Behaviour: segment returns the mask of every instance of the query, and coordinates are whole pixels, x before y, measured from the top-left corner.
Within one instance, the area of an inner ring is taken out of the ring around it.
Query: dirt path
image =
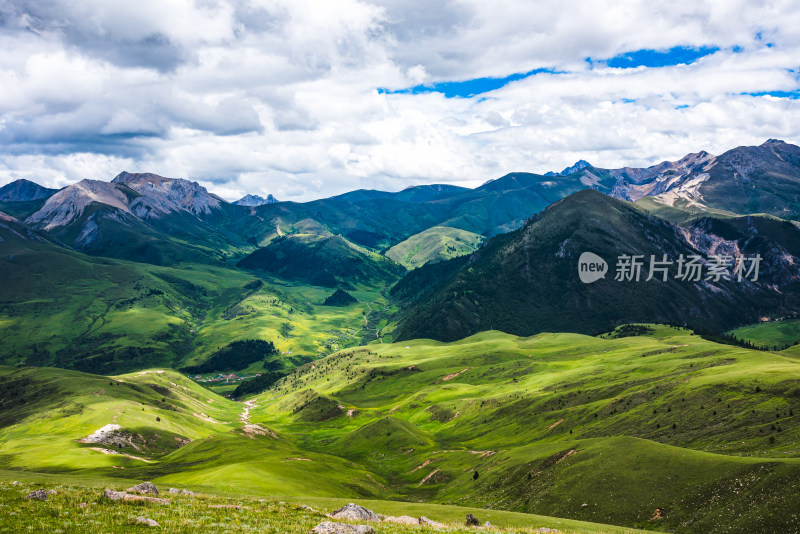
[[[243,401],[243,409],[242,413],[240,417],[240,421],[246,425],[250,423],[250,410],[257,407],[254,400]]]

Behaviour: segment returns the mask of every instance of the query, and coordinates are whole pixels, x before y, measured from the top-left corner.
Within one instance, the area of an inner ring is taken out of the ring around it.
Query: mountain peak
[[[588,167],[592,166],[590,163],[582,159],[581,159],[571,166],[567,167],[561,171],[557,173],[552,171],[545,173],[545,176],[566,176],[580,171]]]
[[[51,196],[58,190],[46,188],[26,179],[18,179],[0,188],[0,201],[26,201],[43,199]]]
[[[164,177],[153,173],[130,173],[126,171],[122,171],[110,182],[115,183],[126,184],[148,182],[155,184],[165,183],[163,182],[173,181],[173,179]]]
[[[268,194],[266,198],[256,195],[248,194],[233,203],[235,205],[250,207],[255,207],[267,204],[271,204],[280,202],[272,194]]]

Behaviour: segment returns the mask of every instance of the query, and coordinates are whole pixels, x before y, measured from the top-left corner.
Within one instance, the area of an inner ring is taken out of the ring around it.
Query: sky
[[[300,202],[362,188],[396,191],[415,184],[446,183],[472,187],[510,172],[560,170],[583,158],[598,167],[647,166],[702,150],[718,154],[736,146],[759,144],[772,137],[800,144],[800,13],[797,0],[613,1],[333,0],[140,0],[131,3],[100,0],[0,0],[0,185],[23,177],[56,188],[84,179],[110,180],[122,170],[193,179],[229,201],[250,193]]]

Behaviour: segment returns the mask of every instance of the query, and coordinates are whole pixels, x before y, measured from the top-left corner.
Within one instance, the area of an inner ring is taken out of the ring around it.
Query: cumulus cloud
[[[0,1],[0,185],[21,176],[54,187],[83,178],[110,179],[123,169],[196,179],[229,200],[246,193],[273,194],[285,200],[310,200],[360,187],[397,190],[412,184],[440,182],[474,186],[508,172],[558,170],[583,157],[598,166],[648,165],[701,149],[715,153],[775,136],[800,143],[799,14],[791,0],[677,2],[580,0],[568,5],[561,1],[488,3],[475,0],[437,0],[425,3],[394,0],[223,0],[117,3],[94,0]],[[616,68],[610,58],[642,50],[664,50],[706,48],[710,52],[689,64]],[[472,97],[446,98],[434,84],[525,73],[542,70]],[[402,92],[425,83],[433,90]]]

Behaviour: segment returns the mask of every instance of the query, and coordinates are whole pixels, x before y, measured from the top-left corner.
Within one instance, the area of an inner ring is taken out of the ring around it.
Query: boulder
[[[152,527],[157,527],[161,526],[154,520],[143,516],[138,516],[135,520],[136,524],[141,524]]]
[[[376,513],[362,506],[350,503],[345,506],[331,513],[329,516],[334,519],[356,520],[369,521],[380,521],[380,519]]]
[[[30,492],[25,498],[27,499],[42,500],[46,500],[47,498],[47,491],[44,489],[38,489],[40,490],[35,490]]]
[[[486,521],[483,526],[485,528],[493,528],[493,525],[488,521]]]
[[[103,496],[106,498],[113,501],[118,501],[122,500],[127,501],[143,501],[161,504],[169,504],[168,500],[161,498],[142,496],[129,494],[125,492],[121,492],[105,489]]]
[[[404,515],[402,516],[398,516],[396,517],[392,516],[386,517],[383,521],[399,524],[410,525],[419,525],[420,523],[419,519],[409,516]]]
[[[103,494],[105,498],[113,501],[124,500],[126,493],[124,492],[119,492],[107,489],[106,489]]]
[[[169,488],[168,493],[172,494],[193,495],[197,495],[193,492],[185,489],[180,490],[180,489],[173,488]]]
[[[374,530],[371,526],[363,525],[354,525],[342,523],[324,522],[316,526],[311,532],[317,534],[374,534]]]
[[[159,493],[157,487],[151,482],[144,482],[125,490],[128,492],[144,494],[151,494],[158,495]]]
[[[446,525],[430,519],[422,515],[419,519],[419,524],[437,528],[446,528]]]

